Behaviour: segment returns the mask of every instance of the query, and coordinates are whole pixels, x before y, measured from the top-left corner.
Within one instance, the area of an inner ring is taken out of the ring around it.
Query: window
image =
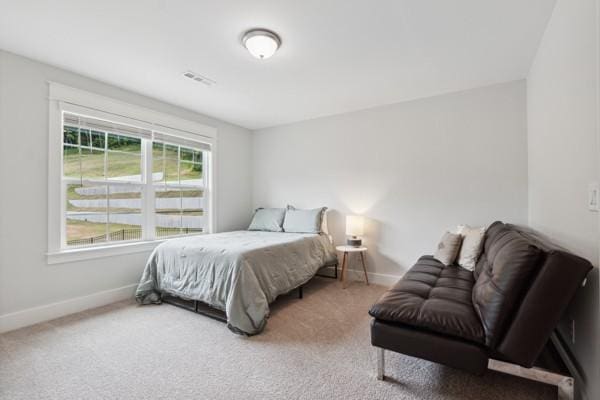
[[[63,113],[63,193],[66,204],[64,213],[65,235],[63,241],[66,247],[78,247],[127,241],[149,240],[179,235],[194,234],[205,232],[204,209],[204,152],[202,144],[152,131],[70,113]],[[152,203],[146,201],[146,196],[155,198]],[[145,159],[152,168],[145,168]]]
[[[203,201],[204,190],[203,177],[203,152],[190,147],[169,144],[168,141],[154,141],[152,145],[153,171],[152,175],[155,201],[155,237],[163,237],[178,234],[186,234],[198,232],[202,232],[202,224],[204,212]]]
[[[148,250],[148,245],[165,238],[211,232],[214,218],[213,188],[211,163],[214,158],[215,130],[199,124],[51,83],[49,190],[49,263],[67,261],[63,255],[77,253],[98,254],[105,249],[134,245]],[[62,255],[55,262],[50,259],[57,255]]]

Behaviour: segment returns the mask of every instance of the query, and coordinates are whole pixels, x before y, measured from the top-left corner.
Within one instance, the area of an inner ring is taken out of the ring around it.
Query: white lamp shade
[[[346,216],[346,234],[349,236],[362,236],[364,233],[364,218],[361,216]]]

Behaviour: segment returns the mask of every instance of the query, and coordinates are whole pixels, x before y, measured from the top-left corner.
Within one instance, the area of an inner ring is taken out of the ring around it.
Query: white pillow
[[[283,229],[285,232],[306,233],[321,233],[322,229],[322,225],[323,215],[327,207],[322,207],[314,209],[310,209],[306,210],[298,209],[292,206],[288,205],[285,215],[285,218],[283,224]]]
[[[329,235],[328,224],[328,219],[329,209],[326,209],[322,216],[321,231],[326,234]]]
[[[455,262],[461,246],[462,238],[461,234],[450,233],[452,232],[446,232],[439,243],[436,251],[433,257],[442,263],[447,266],[452,264]]]
[[[249,231],[263,231],[282,232],[283,230],[282,226],[286,210],[282,208],[257,208],[250,225],[248,228]]]
[[[462,245],[458,257],[458,265],[468,270],[473,271],[481,252],[485,234],[485,227],[471,227],[467,225],[459,225],[456,232],[463,237]]]
[[[322,219],[321,230],[328,238],[330,243],[333,245],[334,243],[332,235],[329,233],[328,224],[328,215],[330,210],[328,208],[323,214]]]

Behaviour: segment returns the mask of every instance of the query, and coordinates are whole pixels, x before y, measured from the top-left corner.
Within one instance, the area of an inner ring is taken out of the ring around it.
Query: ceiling
[[[100,1],[76,0],[0,0],[0,48],[57,66],[251,129],[256,129],[523,78],[527,73],[556,0],[269,0],[104,0]],[[261,61],[252,57],[239,43],[245,30],[261,26],[276,31],[282,38],[282,47],[271,59]],[[182,77],[188,69],[217,82],[209,87]]]

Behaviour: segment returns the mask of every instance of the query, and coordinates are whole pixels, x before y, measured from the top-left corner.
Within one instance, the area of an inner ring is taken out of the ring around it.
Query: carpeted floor
[[[383,287],[355,282],[344,291],[337,281],[316,277],[305,289],[304,300],[299,300],[292,295],[282,297],[272,306],[272,315],[263,334],[248,338],[232,334],[223,323],[168,305],[138,307],[134,302],[123,302],[0,335],[0,399],[328,399],[556,399],[555,388],[495,373],[477,377],[428,362],[388,352],[386,356],[386,373],[390,378],[383,382],[375,380],[375,354],[370,345],[368,307],[385,291]]]

